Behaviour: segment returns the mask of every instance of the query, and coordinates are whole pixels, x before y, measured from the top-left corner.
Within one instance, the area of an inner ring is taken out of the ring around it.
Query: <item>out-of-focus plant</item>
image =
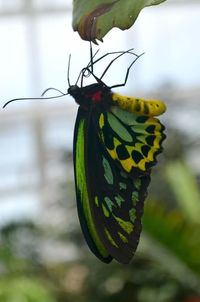
[[[53,302],[57,301],[52,297],[52,296],[49,291],[48,288],[46,288],[44,284],[41,284],[39,280],[23,276],[14,276],[14,275],[11,277],[7,276],[2,280],[1,278],[0,283],[0,302]]]
[[[200,224],[200,191],[197,185],[197,182],[189,167],[182,161],[177,160],[169,163],[166,167],[166,174],[168,182],[171,187],[172,188],[178,204],[182,212],[186,219],[195,224]]]
[[[41,277],[45,269],[42,265],[38,271],[39,265],[37,258],[37,241],[36,239],[40,233],[39,229],[31,223],[26,222],[22,223],[14,223],[4,227],[1,229],[0,244],[0,302],[55,302],[55,300],[47,280]],[[39,270],[41,274],[37,274]]]

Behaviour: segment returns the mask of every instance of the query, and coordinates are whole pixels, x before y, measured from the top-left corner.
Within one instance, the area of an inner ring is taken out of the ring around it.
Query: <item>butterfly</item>
[[[80,87],[76,84],[69,87],[68,92],[75,100],[79,106],[75,124],[73,149],[76,195],[79,219],[85,239],[92,252],[103,262],[108,263],[114,258],[119,262],[125,264],[130,262],[134,254],[138,244],[141,231],[141,220],[143,213],[144,201],[147,195],[147,190],[150,180],[151,169],[156,163],[156,156],[162,152],[162,143],[165,138],[164,127],[155,116],[165,113],[166,107],[163,102],[156,100],[147,101],[132,97],[122,96],[112,91],[113,88],[125,86],[127,81],[130,69],[139,56],[135,54],[135,58],[127,70],[124,83],[109,87],[101,80],[113,62],[121,56],[132,51],[128,50],[119,54],[115,59],[111,60],[99,79],[93,72],[93,65],[112,53],[109,53],[90,63],[82,72],[82,79],[86,71],[95,78],[96,83],[83,87],[82,82]]]
[[[76,195],[78,214],[83,234],[90,249],[98,259],[106,263],[110,262],[114,259],[121,263],[126,264],[130,262],[137,248],[142,227],[141,222],[145,200],[150,179],[151,169],[157,164],[156,156],[162,152],[162,143],[165,138],[164,127],[159,120],[155,117],[165,112],[166,108],[165,104],[158,100],[143,100],[138,98],[125,96],[115,93],[112,89],[126,85],[131,67],[139,57],[131,49],[126,51],[110,52],[96,59],[91,51],[90,62],[81,71],[75,85],[70,85],[68,63],[68,82],[69,86],[67,94],[71,95],[79,106],[75,124],[73,146],[73,155]],[[105,84],[102,79],[112,65],[117,59],[125,54],[129,54],[135,57],[126,71],[124,82],[110,87]],[[94,65],[110,55],[115,55],[99,78],[94,73]],[[89,76],[94,76],[95,83],[83,87],[83,79]],[[61,96],[66,95],[57,89],[53,89],[61,92]],[[3,105],[6,106],[12,100]],[[80,78],[80,85],[77,84]],[[43,94],[47,92],[48,88]]]

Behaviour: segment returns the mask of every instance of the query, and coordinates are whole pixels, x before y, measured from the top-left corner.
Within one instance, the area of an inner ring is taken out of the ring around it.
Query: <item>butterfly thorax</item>
[[[90,110],[91,107],[99,108],[101,112],[101,110],[108,110],[109,108],[112,104],[112,100],[111,96],[112,94],[110,88],[108,87],[102,83],[95,83],[81,88],[76,85],[73,85],[69,87],[68,92],[75,100],[80,106],[86,110]]]

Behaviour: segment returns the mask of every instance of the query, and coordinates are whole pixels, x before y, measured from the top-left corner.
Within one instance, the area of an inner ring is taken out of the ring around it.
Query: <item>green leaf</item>
[[[117,27],[123,30],[130,28],[134,23],[137,19],[138,15],[143,8],[149,6],[159,4],[167,0],[86,0],[73,0],[73,27],[74,31],[78,31],[82,39],[95,42],[96,39],[101,40],[105,36],[108,31],[114,27]]]

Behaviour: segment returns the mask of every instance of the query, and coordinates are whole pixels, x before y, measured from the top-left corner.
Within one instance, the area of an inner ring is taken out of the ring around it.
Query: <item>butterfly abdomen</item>
[[[112,101],[117,104],[120,108],[128,111],[132,113],[135,113],[141,115],[152,116],[156,116],[160,115],[166,111],[166,107],[164,103],[162,101],[158,100],[145,100],[137,98],[124,96],[121,95],[116,93],[112,93]]]

